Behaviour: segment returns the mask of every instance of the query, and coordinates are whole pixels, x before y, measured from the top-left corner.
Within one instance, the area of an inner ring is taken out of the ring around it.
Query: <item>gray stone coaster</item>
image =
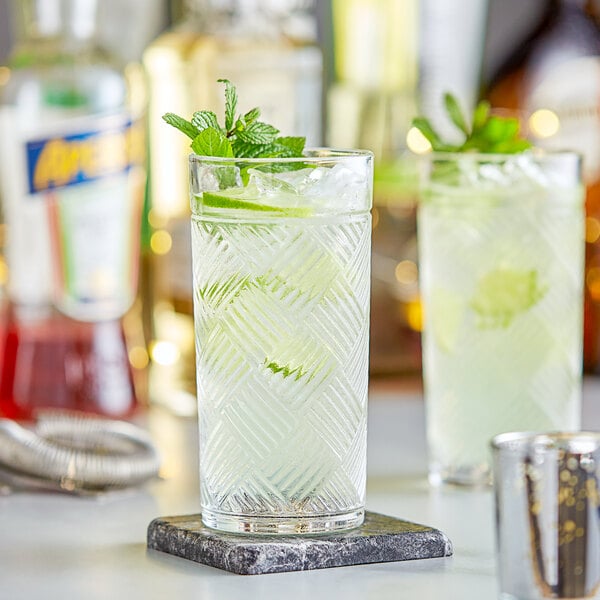
[[[362,527],[346,532],[308,536],[267,536],[221,533],[206,527],[201,523],[201,514],[158,518],[149,523],[147,544],[150,548],[238,574],[250,575],[315,569],[373,563],[452,556],[452,544],[445,534],[433,528],[375,513],[367,512]]]

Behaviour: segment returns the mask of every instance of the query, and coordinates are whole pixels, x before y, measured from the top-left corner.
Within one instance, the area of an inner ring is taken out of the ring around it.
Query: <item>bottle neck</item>
[[[12,0],[13,16],[15,20],[15,29],[17,33],[17,41],[22,43],[50,41],[59,39],[75,44],[83,44],[92,41],[96,32],[96,20],[97,0]]]
[[[598,27],[600,20],[600,8],[597,0],[553,0],[549,3],[547,13],[548,17],[551,21],[568,19],[569,18],[583,18],[594,24]]]
[[[580,11],[589,14],[597,13],[595,0],[550,0],[549,9],[551,11],[558,9],[567,9]]]
[[[212,33],[235,34],[245,38],[254,37],[276,38],[283,35],[313,41],[316,37],[316,22],[314,14],[315,3],[304,0],[279,0],[275,3],[271,0],[185,0],[185,12],[187,19],[192,20],[204,31]]]

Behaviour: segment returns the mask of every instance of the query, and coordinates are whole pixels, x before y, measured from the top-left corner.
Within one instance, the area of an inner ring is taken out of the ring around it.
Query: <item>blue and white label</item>
[[[49,137],[26,142],[27,164],[29,194],[35,194],[49,190],[92,181],[128,171],[132,166],[142,164],[144,155],[144,130],[142,123],[128,121],[112,128],[100,127],[70,135]]]

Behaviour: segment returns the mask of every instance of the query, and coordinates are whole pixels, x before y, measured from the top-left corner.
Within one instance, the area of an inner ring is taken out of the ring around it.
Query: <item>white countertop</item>
[[[494,548],[493,501],[491,490],[474,491],[456,488],[432,488],[427,484],[423,403],[418,392],[398,392],[391,388],[370,393],[367,505],[368,509],[436,527],[445,532],[454,544],[454,557],[257,576],[240,576],[146,549],[146,528],[153,518],[199,512],[196,421],[175,417],[158,408],[150,410],[146,422],[163,454],[163,480],[153,482],[140,489],[110,494],[99,498],[80,498],[57,494],[17,493],[0,498],[0,600],[140,599],[196,598],[206,600],[255,599],[291,600],[310,597],[314,600],[352,599],[399,600],[490,600],[497,597]],[[584,389],[584,429],[600,429],[600,380],[587,380]]]

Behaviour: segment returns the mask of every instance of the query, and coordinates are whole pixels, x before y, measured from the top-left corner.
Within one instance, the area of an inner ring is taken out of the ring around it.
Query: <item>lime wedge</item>
[[[280,206],[267,205],[261,202],[263,198],[255,187],[246,187],[232,188],[221,191],[204,192],[201,197],[201,202],[204,207],[231,210],[237,210],[256,211],[277,213],[283,216],[298,217],[304,217],[312,215],[312,208],[308,207]],[[290,194],[281,193],[272,197],[284,199]],[[298,197],[294,197],[294,201],[297,201]]]
[[[471,308],[477,313],[480,320],[479,325],[484,328],[508,327],[519,313],[525,312],[542,298],[546,290],[540,283],[537,270],[520,270],[504,268],[499,268],[486,273],[479,282],[471,303]]]

